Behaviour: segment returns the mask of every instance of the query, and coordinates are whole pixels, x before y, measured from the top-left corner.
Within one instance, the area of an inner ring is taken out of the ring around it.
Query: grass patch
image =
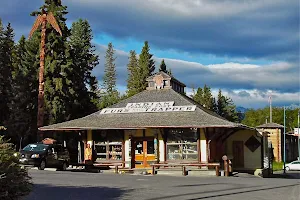
[[[281,162],[273,162],[273,171],[276,171],[283,170],[283,164],[285,163]]]

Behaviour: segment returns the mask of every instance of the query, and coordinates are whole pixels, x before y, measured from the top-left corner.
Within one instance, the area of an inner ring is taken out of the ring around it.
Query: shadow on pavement
[[[279,171],[281,172],[276,172],[271,175],[272,176],[268,178],[277,178],[292,179],[300,179],[300,172],[298,171],[290,171],[286,173],[283,173],[283,171]]]
[[[47,200],[78,200],[87,199],[92,200],[96,199],[111,200],[123,199],[126,195],[126,193],[130,192],[131,190],[118,188],[102,187],[96,187],[82,186],[78,187],[68,186],[56,186],[40,184],[35,184],[33,191],[26,197],[22,199],[27,200],[42,200],[40,199]]]
[[[218,197],[234,195],[238,194],[256,192],[256,191],[271,190],[280,188],[291,187],[295,187],[294,183],[293,185],[287,185],[275,187],[261,188],[261,186],[255,186],[239,187],[229,188],[218,190],[209,190],[201,192],[186,193],[177,195],[163,196],[160,197],[147,199],[148,200],[155,200],[168,199],[172,199],[176,197],[183,197],[191,195],[203,195],[208,194],[208,196],[201,197],[197,198],[192,198],[187,200],[192,200],[209,199]],[[218,192],[224,192],[224,194],[214,194]],[[245,190],[243,191],[231,191],[233,190]],[[249,189],[252,188],[254,189]]]

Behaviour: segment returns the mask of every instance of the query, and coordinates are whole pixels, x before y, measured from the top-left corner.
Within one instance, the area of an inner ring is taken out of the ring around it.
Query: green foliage
[[[172,72],[171,68],[170,67],[167,71],[167,74],[171,76],[173,75]]]
[[[283,168],[284,163],[282,162],[277,162],[273,161],[272,165],[273,164],[272,168],[273,166],[273,171],[281,171]]]
[[[249,109],[245,114],[245,119],[241,122],[248,126],[255,127],[264,124],[269,120],[270,112],[269,107],[265,107],[265,108],[255,110],[253,109]],[[287,110],[286,108],[286,130],[287,132],[292,131],[296,126],[297,128],[297,121],[298,109],[292,109],[288,108]],[[283,125],[284,123],[284,109],[281,107],[273,107],[272,110],[272,122],[277,123]]]
[[[135,51],[133,50],[131,50],[129,56],[129,62],[127,66],[128,73],[127,86],[127,92],[126,92],[128,97],[132,96],[138,93],[139,91],[139,69],[137,55]]]
[[[139,82],[138,87],[139,85],[138,92],[144,91],[146,89],[147,85],[146,79],[154,73],[155,67],[154,61],[152,57],[154,55],[150,54],[150,47],[147,40],[145,42],[140,55],[139,56]]]
[[[168,71],[167,72],[167,67],[164,61],[164,59],[163,59],[160,65],[159,71],[161,71],[167,73]]]
[[[221,90],[219,90],[217,101],[216,100],[212,95],[210,87],[204,84],[204,88],[198,88],[196,93],[192,96],[193,100],[208,109],[215,112],[222,117],[223,117],[228,120],[234,122],[238,122],[238,116],[236,111],[236,107],[233,102],[231,98],[227,97],[222,94]]]
[[[116,103],[119,101],[119,94],[116,88],[116,72],[115,59],[116,59],[114,55],[115,51],[111,42],[110,44],[109,42],[105,57],[106,60],[105,65],[105,73],[103,79],[103,88],[104,90],[101,95],[100,100],[100,109],[107,107]]]
[[[215,106],[214,105],[214,99],[211,93],[211,88],[206,85],[204,85],[204,89],[200,88],[197,89],[197,93],[194,95],[193,99],[201,105],[206,108],[210,110],[213,110]]]
[[[95,54],[95,47],[91,43],[93,38],[91,29],[89,24],[87,20],[80,19],[72,24],[70,39],[69,43],[71,47],[73,66],[73,74],[70,85],[74,93],[72,93],[72,99],[74,99],[72,106],[68,111],[71,115],[71,119],[81,117],[96,111],[97,100],[97,96],[96,92],[97,88],[97,84],[96,78],[92,75],[92,71],[99,63],[99,56]]]
[[[4,125],[8,123],[10,112],[9,104],[11,103],[12,97],[11,89],[12,79],[12,71],[11,73],[13,66],[12,57],[14,49],[14,35],[13,30],[10,24],[7,25],[6,29],[4,29],[0,18],[0,98],[0,124],[4,124]]]
[[[22,196],[29,194],[32,188],[32,185],[30,181],[30,178],[26,169],[23,169],[19,166],[18,161],[18,157],[14,156],[14,152],[12,144],[9,143],[3,139],[3,136],[0,136],[0,199],[3,200],[9,200],[18,199]]]
[[[109,42],[105,57],[106,60],[105,65],[105,74],[103,78],[103,84],[104,88],[108,94],[114,93],[112,92],[116,90],[116,70],[115,61],[116,57],[114,55],[115,51],[111,42],[110,44]]]
[[[26,41],[24,36],[22,36],[15,48],[13,59],[13,74],[12,91],[13,97],[11,102],[9,106],[11,110],[9,122],[8,126],[8,134],[12,140],[15,144],[19,144],[20,139],[28,139],[27,137],[31,135],[35,135],[36,123],[36,101],[35,101],[37,94],[37,80],[36,76],[37,72],[37,68],[33,68],[37,65],[34,64],[35,56],[38,50],[38,42],[36,41],[36,46],[33,58],[30,58],[30,48],[31,43]],[[31,63],[30,59],[34,59]]]
[[[66,20],[65,16],[67,13],[66,7],[61,4],[61,1],[53,0],[46,0],[44,5],[41,8],[53,13],[62,32],[62,37],[53,29],[49,23],[47,25],[46,49],[45,66],[45,85],[45,120],[44,124],[51,124],[60,122],[71,119],[71,117],[68,111],[71,110],[72,102],[75,101],[71,98],[75,91],[74,90],[71,85],[73,76],[73,62],[71,54],[71,50],[70,46],[67,41],[70,33],[66,25]],[[34,15],[40,14],[40,11],[31,13]]]
[[[172,73],[171,68],[167,69],[167,67],[165,63],[164,59],[163,59],[160,65],[159,71],[165,72],[166,73],[171,76],[172,76]]]
[[[233,102],[232,99],[223,95],[221,89],[219,89],[217,103],[217,108],[216,112],[221,116],[225,118],[230,121],[235,122],[239,122],[239,118],[237,113],[236,111],[236,107]]]

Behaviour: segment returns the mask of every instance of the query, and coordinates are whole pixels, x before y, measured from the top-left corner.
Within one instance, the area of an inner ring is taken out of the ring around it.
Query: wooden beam
[[[235,130],[228,133],[226,135],[222,140],[222,143],[224,143],[229,137],[241,129],[235,129]]]

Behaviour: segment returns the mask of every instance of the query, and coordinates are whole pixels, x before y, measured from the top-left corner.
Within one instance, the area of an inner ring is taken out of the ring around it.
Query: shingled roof
[[[100,129],[131,129],[157,127],[170,127],[177,128],[192,127],[196,128],[211,127],[239,127],[244,128],[244,125],[231,122],[204,108],[185,95],[178,93],[172,89],[163,89],[161,90],[146,90],[109,107],[110,108],[120,108],[125,107],[129,103],[154,102],[159,102],[174,101],[174,106],[185,106],[196,105],[195,111],[186,112],[182,111],[173,112],[129,113],[100,114],[101,110],[85,117],[65,122],[42,127],[39,130],[77,130]]]
[[[284,128],[284,126],[276,123],[265,123],[267,124],[263,124],[256,127],[257,128]]]

